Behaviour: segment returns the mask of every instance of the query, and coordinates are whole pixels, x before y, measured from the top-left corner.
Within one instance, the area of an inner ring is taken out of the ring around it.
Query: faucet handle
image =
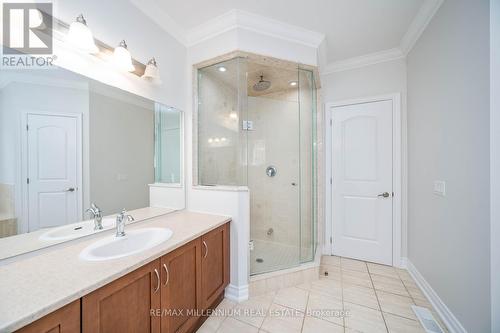
[[[101,211],[99,207],[94,203],[91,203],[91,208],[97,213],[101,213]]]

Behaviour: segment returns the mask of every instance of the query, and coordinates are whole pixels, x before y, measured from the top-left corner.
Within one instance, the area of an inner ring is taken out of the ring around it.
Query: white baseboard
[[[406,269],[408,269],[408,258],[406,257],[401,257],[401,259],[400,263],[399,268]]]
[[[434,308],[445,324],[450,333],[468,333],[451,311],[441,299],[428,282],[424,278],[411,261],[406,258],[406,264],[408,271]]]
[[[237,286],[230,284],[226,287],[225,292],[225,298],[238,303],[248,300],[249,296],[249,288],[248,284],[243,286]]]

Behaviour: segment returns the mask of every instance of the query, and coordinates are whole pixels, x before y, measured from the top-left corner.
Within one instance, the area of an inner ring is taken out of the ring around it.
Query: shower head
[[[253,85],[253,89],[256,91],[264,91],[270,88],[271,84],[271,82],[263,79],[263,75],[261,75],[260,78],[259,82]]]

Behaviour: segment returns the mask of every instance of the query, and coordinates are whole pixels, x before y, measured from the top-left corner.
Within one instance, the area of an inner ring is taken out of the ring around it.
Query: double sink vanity
[[[193,332],[206,319],[207,310],[216,307],[223,297],[225,288],[229,282],[229,217],[181,211],[176,211],[127,225],[125,235],[118,237],[114,228],[106,230],[99,234],[65,243],[62,247],[47,248],[39,253],[35,252],[0,266],[0,332],[132,332]]]

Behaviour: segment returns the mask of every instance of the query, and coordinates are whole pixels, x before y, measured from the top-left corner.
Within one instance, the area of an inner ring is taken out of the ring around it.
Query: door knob
[[[382,192],[384,193],[378,194],[378,197],[382,197],[386,198],[390,196],[391,195],[387,192]]]

